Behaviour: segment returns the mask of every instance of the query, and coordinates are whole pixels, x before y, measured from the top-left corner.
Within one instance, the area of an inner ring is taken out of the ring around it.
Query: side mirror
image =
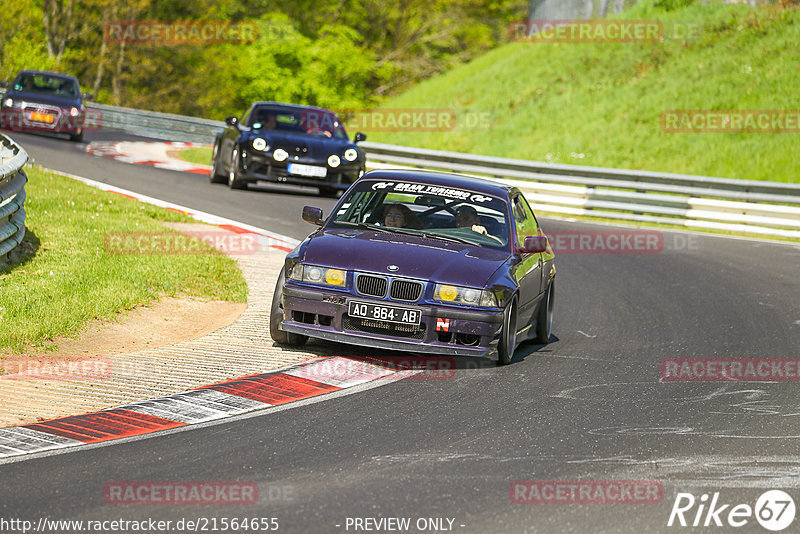
[[[94,99],[94,95],[91,93],[86,92],[88,93],[83,93],[83,99],[86,100],[92,100]]]
[[[359,132],[358,131],[355,135],[354,140],[355,143],[358,143],[362,141],[365,141],[367,138],[366,134]]]
[[[230,116],[232,117],[227,117],[225,120],[226,125],[237,128],[238,130],[238,126],[239,122],[237,117],[236,117]]]
[[[302,213],[302,219],[307,222],[321,226],[323,223],[323,211],[321,208],[310,206],[304,206]]]
[[[541,253],[546,251],[548,242],[546,236],[542,235],[543,236],[532,236],[526,237],[525,241],[523,246],[518,249],[520,253],[531,254]]]
[[[1,81],[0,82],[0,88],[8,88],[9,84],[8,81],[4,80],[3,80]]]

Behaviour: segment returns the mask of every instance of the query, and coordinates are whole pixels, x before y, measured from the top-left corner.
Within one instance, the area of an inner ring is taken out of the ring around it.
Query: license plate
[[[293,174],[312,177],[326,177],[328,168],[301,164],[291,163],[287,167],[288,174]]]
[[[422,315],[421,310],[361,302],[349,302],[349,316],[382,321],[410,325],[419,325]]]
[[[29,120],[34,121],[46,123],[51,124],[55,121],[54,115],[46,113],[34,112],[30,112],[28,116]]]

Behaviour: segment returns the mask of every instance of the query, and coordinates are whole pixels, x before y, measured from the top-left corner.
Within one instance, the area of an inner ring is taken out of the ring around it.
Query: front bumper
[[[487,357],[496,357],[496,349],[503,318],[502,310],[490,310],[484,311],[453,308],[422,303],[413,304],[355,296],[342,292],[293,287],[285,285],[283,289],[283,300],[284,316],[281,327],[285,331],[316,338],[374,348],[438,355]],[[351,300],[419,309],[423,313],[419,327],[397,327],[386,322],[349,317],[348,306]],[[449,319],[447,331],[437,330],[437,320]]]
[[[264,154],[246,150],[242,155],[240,163],[241,179],[248,181],[261,181],[287,183],[296,185],[329,187],[335,189],[345,190],[360,176],[362,168],[361,162],[346,163],[332,169],[324,162],[302,160],[277,162],[271,157]],[[309,177],[288,173],[288,163],[296,163],[327,168],[327,175],[323,177]]]
[[[76,134],[81,132],[84,119],[83,113],[74,117],[69,115],[69,110],[52,106],[42,106],[32,105],[27,108],[11,108],[3,107],[0,111],[0,123],[4,129],[15,131],[43,132]],[[28,114],[30,110],[42,110],[54,117],[53,122],[50,123],[28,120]]]

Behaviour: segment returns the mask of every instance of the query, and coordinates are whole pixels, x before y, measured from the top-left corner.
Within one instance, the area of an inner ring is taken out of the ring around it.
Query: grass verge
[[[194,296],[202,298],[246,302],[247,285],[234,260],[211,249],[205,254],[127,255],[111,254],[106,251],[104,236],[110,232],[171,232],[161,222],[197,222],[184,215],[93,188],[77,181],[34,168],[28,168],[27,198],[25,203],[27,234],[16,261],[0,268],[0,353],[55,349],[51,339],[58,335],[74,336],[91,319],[114,319],[118,313],[152,302],[162,296]]]
[[[456,113],[455,128],[444,131],[366,131],[371,141],[549,162],[800,183],[800,159],[794,156],[800,133],[668,133],[661,128],[662,112],[669,110],[798,110],[795,97],[800,53],[800,9],[775,6],[752,8],[744,4],[702,3],[698,0],[667,12],[647,0],[626,11],[620,18],[702,23],[702,33],[697,40],[667,40],[656,43],[538,43],[516,42],[500,47],[471,62],[423,82],[380,106],[385,109],[449,109]],[[471,118],[475,127],[466,127]]]
[[[192,163],[204,165],[211,165],[212,147],[208,147],[194,147],[181,149],[174,151],[174,155],[180,159]]]

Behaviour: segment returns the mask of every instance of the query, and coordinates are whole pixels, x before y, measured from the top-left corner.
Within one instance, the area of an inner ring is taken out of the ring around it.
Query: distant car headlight
[[[472,306],[495,307],[497,306],[496,300],[492,292],[488,290],[442,284],[436,284],[434,291],[434,300],[450,303],[472,305]]]
[[[283,149],[278,148],[280,149],[276,149],[273,153],[273,158],[277,161],[281,162],[286,160],[288,157],[288,152]]]
[[[268,147],[266,140],[262,138],[256,138],[252,141],[252,145],[255,150],[263,151],[267,149]]]
[[[6,98],[3,103],[4,107],[13,107],[14,102],[12,98]]]
[[[301,264],[296,263],[289,274],[289,278],[293,280],[302,281],[317,284],[339,287],[344,287],[346,282],[346,271],[340,269]]]
[[[344,153],[344,159],[351,162],[357,159],[358,155],[358,151],[356,149],[350,148],[351,149],[347,149]]]
[[[75,117],[79,115],[80,111],[78,108],[74,107],[73,106],[70,110],[70,116]]]
[[[330,156],[329,157],[327,161],[329,166],[334,168],[339,166],[341,162],[340,158],[336,155],[335,154]]]

